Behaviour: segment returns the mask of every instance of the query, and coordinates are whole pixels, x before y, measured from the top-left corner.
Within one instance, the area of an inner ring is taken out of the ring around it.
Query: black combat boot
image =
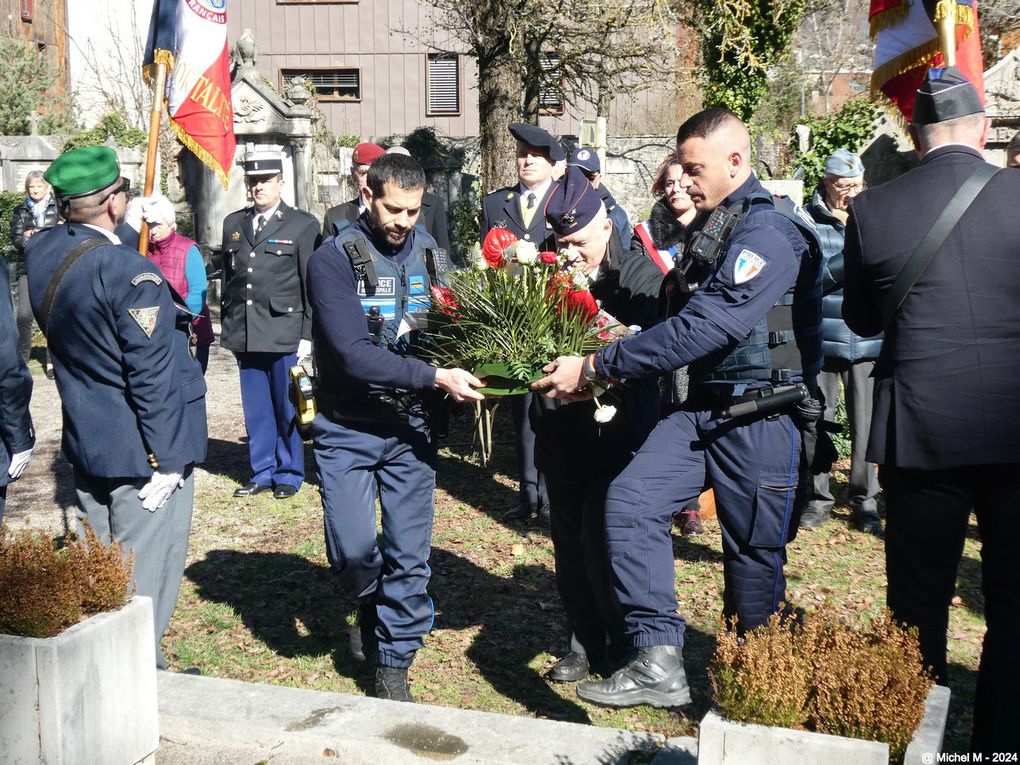
[[[603,681],[584,681],[577,684],[577,696],[594,704],[613,707],[628,707],[646,704],[654,707],[667,708],[678,707],[690,703],[691,697],[683,665],[682,650],[679,646],[660,645],[638,648],[633,658],[622,668]]]
[[[375,629],[377,622],[375,606],[374,602],[366,602],[359,605],[355,611],[353,624],[348,628],[350,650],[353,658],[359,661],[366,661],[377,652],[377,639],[375,635]]]
[[[377,698],[397,701],[415,703],[409,687],[408,674],[407,668],[395,668],[379,666],[376,671],[375,682],[375,694]]]

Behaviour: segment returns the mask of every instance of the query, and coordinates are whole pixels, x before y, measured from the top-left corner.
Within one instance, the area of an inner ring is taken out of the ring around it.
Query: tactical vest
[[[721,381],[737,384],[764,381],[782,383],[792,378],[813,376],[821,369],[823,362],[821,347],[821,250],[818,235],[811,220],[801,208],[787,198],[754,193],[734,204],[742,207],[744,217],[754,214],[752,207],[753,202],[766,202],[796,226],[808,244],[809,256],[802,259],[795,284],[756,325],[748,336],[734,347],[691,364],[691,379],[698,382]],[[719,258],[717,270],[725,259]]]

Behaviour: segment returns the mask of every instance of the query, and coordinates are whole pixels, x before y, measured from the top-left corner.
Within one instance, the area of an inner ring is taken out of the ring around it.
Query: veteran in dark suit
[[[374,144],[361,144],[356,148],[353,157],[352,177],[359,190],[359,195],[355,199],[330,208],[325,214],[322,232],[323,239],[333,236],[356,221],[366,209],[364,186],[368,169],[378,156],[395,153],[410,157],[410,152],[402,146],[393,146],[385,150]],[[445,206],[441,198],[429,192],[424,191],[417,225],[423,227],[435,240],[439,248],[449,252],[450,246],[447,214]]]
[[[554,165],[567,159],[563,148],[550,133],[534,125],[514,123],[508,126],[517,143],[517,160],[518,184],[491,192],[484,197],[480,221],[479,241],[483,242],[491,228],[504,228],[513,233],[518,239],[534,243],[539,250],[556,250],[554,231],[543,213],[556,182],[553,178]],[[549,506],[543,478],[535,466],[535,437],[528,416],[533,394],[511,397],[520,484],[518,504],[503,515],[506,520],[525,520],[536,514],[543,523],[549,524]]]
[[[887,506],[886,549],[889,606],[894,617],[918,628],[922,653],[940,684],[947,684],[947,620],[971,510],[976,513],[982,541],[981,564],[987,626],[975,700],[973,751],[1016,753],[1020,747],[1015,694],[1020,682],[1020,418],[1020,228],[1015,206],[1020,196],[1020,172],[1006,168],[994,174],[960,218],[885,325],[882,312],[901,269],[970,176],[987,168],[981,153],[988,127],[978,95],[957,68],[930,71],[916,98],[911,134],[921,157],[920,167],[854,198],[847,227],[843,315],[850,329],[865,337],[887,332],[875,369],[874,410],[866,459],[877,464]]]
[[[290,207],[282,199],[282,156],[273,150],[246,153],[244,160],[245,175],[254,205],[227,215],[223,228],[223,279],[220,344],[236,353],[251,467],[251,480],[233,493],[238,497],[249,496],[271,490],[276,498],[293,497],[304,480],[303,443],[296,426],[294,407],[290,397],[289,369],[311,353],[312,313],[307,299],[306,264],[320,241],[318,221],[306,211]]]
[[[49,167],[44,176],[54,189],[63,223],[30,239],[27,250],[29,292],[34,316],[46,335],[62,405],[63,423],[62,453],[73,468],[78,507],[79,533],[87,522],[106,545],[115,540],[134,553],[138,594],[153,598],[156,666],[166,667],[158,645],[173,613],[186,559],[194,488],[192,467],[206,457],[205,384],[200,366],[189,351],[190,313],[177,309],[162,273],[147,259],[121,243],[113,231],[124,219],[128,181],[121,176],[115,152],[108,147],[89,147],[62,154]]]
[[[32,456],[35,440],[29,406],[33,384],[31,376],[18,348],[19,335],[12,303],[9,299],[0,299],[0,523],[3,519],[8,484],[20,477]],[[6,261],[0,261],[0,284],[9,284],[10,276]],[[20,299],[28,301],[26,295]]]

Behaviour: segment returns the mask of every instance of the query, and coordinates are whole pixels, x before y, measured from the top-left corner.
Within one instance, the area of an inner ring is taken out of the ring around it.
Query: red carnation
[[[539,253],[539,259],[541,263],[548,265],[557,265],[557,253],[550,251],[544,251]]]
[[[518,241],[517,237],[507,229],[497,227],[489,230],[482,245],[481,251],[484,258],[490,267],[495,269],[502,268],[505,262],[504,251]]]
[[[565,297],[566,304],[569,310],[575,311],[583,318],[589,321],[595,317],[599,310],[596,300],[588,290],[575,290],[567,293]]]
[[[432,303],[435,308],[445,315],[455,318],[458,314],[459,305],[454,296],[454,294],[449,288],[442,286],[431,286]]]

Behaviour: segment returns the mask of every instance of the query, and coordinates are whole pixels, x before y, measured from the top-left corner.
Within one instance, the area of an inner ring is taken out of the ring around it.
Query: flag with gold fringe
[[[168,68],[165,102],[173,129],[182,143],[216,174],[226,188],[236,145],[234,130],[226,20],[226,0],[155,0],[149,30],[143,70],[148,80],[152,78],[157,64],[166,64]]]
[[[938,35],[937,25],[946,14],[953,14],[956,33],[956,65],[972,83],[984,102],[983,70],[978,29],[977,0],[958,2],[951,0],[871,0],[869,15],[871,37],[876,42],[871,88],[873,95],[881,92],[895,104],[908,122],[912,119],[914,99],[928,68],[946,66]]]

